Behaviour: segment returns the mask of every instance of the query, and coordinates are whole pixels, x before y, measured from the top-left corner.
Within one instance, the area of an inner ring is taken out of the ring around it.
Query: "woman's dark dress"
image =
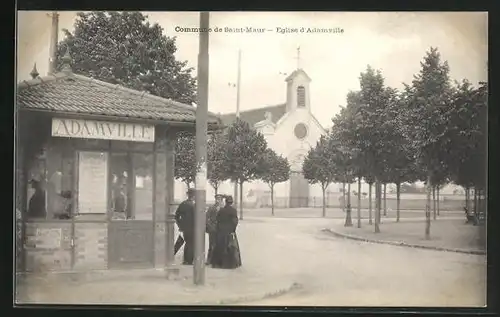
[[[217,215],[217,227],[216,240],[211,261],[212,267],[217,268],[230,269],[234,269],[242,265],[238,240],[235,232],[238,224],[237,210],[229,205],[227,205],[220,209]]]

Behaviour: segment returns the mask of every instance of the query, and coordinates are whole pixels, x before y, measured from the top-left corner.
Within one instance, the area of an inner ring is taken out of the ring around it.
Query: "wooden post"
[[[210,12],[200,12],[199,52],[198,59],[198,93],[199,103],[196,108],[196,159],[198,170],[196,174],[195,189],[196,193],[195,200],[195,214],[194,273],[194,284],[202,286],[205,282],[205,224],[206,220],[205,213],[206,200],[207,168],[206,160],[207,154],[207,128],[208,106],[209,63],[209,31],[208,33]]]

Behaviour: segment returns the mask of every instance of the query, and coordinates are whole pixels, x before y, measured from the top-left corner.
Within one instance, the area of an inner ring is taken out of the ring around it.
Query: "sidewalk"
[[[192,279],[193,271],[193,266],[180,266],[178,275],[167,279],[166,272],[162,269],[126,270],[118,270],[96,271],[88,273],[59,273],[29,274],[18,277],[17,304],[89,304],[154,305],[215,305],[224,304],[228,305],[237,303],[264,299],[286,293],[300,287],[288,277],[273,277],[247,272],[244,267],[233,270],[225,270],[206,268],[206,283],[202,286],[195,286]]]
[[[382,223],[380,226],[380,233],[374,233],[374,225],[369,225],[364,221],[361,228],[356,228],[357,220],[353,218],[353,227],[345,227],[342,225],[338,225],[333,228],[326,228],[323,231],[338,237],[361,241],[429,249],[473,254],[485,254],[485,247],[480,245],[479,238],[479,227],[471,224],[465,224],[465,220],[463,218],[443,218],[431,221],[430,236],[430,240],[425,240],[425,218],[402,220],[398,223],[391,219],[382,219]]]

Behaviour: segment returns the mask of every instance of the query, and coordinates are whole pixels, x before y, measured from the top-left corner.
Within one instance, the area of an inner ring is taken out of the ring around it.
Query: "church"
[[[240,118],[251,125],[255,129],[264,135],[269,148],[273,149],[278,154],[288,159],[291,167],[290,180],[275,185],[274,192],[274,203],[276,208],[319,207],[322,203],[322,193],[320,185],[314,184],[309,184],[302,174],[302,163],[310,148],[314,146],[319,139],[326,131],[312,113],[311,108],[310,87],[311,79],[303,69],[298,68],[285,79],[286,85],[286,99],[285,103],[240,112]],[[248,208],[254,208],[267,207],[271,205],[271,193],[268,185],[259,180],[243,184],[244,205]],[[186,187],[182,182],[176,180],[176,200],[183,200]],[[234,184],[228,181],[220,185],[219,192],[234,195]],[[225,126],[232,124],[236,119],[235,113],[220,115]],[[214,190],[208,185],[207,190],[207,202],[213,201]],[[338,197],[338,189],[331,186],[330,191],[336,191]]]

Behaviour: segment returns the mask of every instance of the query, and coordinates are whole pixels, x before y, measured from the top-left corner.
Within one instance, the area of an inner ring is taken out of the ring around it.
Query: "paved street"
[[[481,306],[485,304],[486,259],[482,256],[414,249],[385,245],[372,244],[334,238],[321,233],[320,229],[342,220],[322,219],[268,219],[250,217],[242,222],[239,231],[245,266],[289,276],[302,285],[302,289],[280,297],[246,304],[255,305],[282,305],[289,306],[298,305],[365,306]]]
[[[185,278],[179,281],[167,281],[161,273],[150,272],[138,273],[131,271],[127,272],[127,278],[110,276],[99,280],[70,283],[56,280],[31,283],[27,290],[31,302],[48,303],[86,303],[146,305],[150,304],[163,305],[176,304],[229,303],[226,298],[253,298],[245,302],[236,303],[241,305],[315,306],[482,306],[485,302],[486,265],[484,256],[415,249],[386,245],[372,244],[336,238],[322,232],[322,228],[333,228],[343,224],[343,219],[247,217],[241,223],[237,231],[242,252],[243,267],[233,270],[221,270],[207,269],[207,287],[194,287],[191,282],[191,267],[183,267]],[[302,287],[284,295],[263,300],[257,299],[281,290],[297,282]],[[177,255],[177,261],[181,262],[182,252]],[[382,225],[382,230],[388,230],[389,225]],[[414,219],[404,218],[408,222]]]

